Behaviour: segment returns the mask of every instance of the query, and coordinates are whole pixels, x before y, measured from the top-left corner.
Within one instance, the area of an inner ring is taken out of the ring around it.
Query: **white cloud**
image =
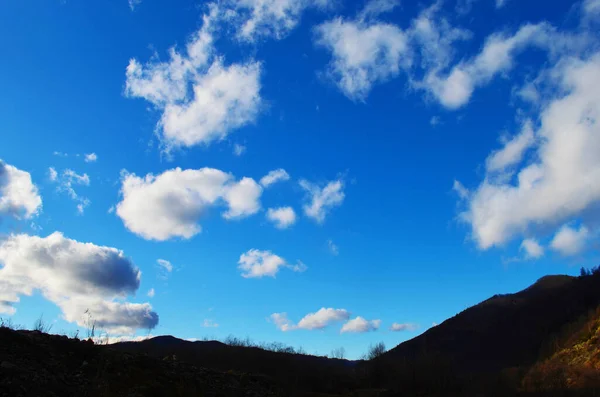
[[[281,268],[288,268],[295,272],[302,272],[306,270],[306,266],[300,261],[295,265],[291,265],[286,262],[286,260],[270,251],[263,251],[255,249],[252,249],[242,254],[238,262],[238,267],[242,272],[242,277],[247,278],[261,278],[266,276],[274,278]]]
[[[391,11],[395,8],[401,4],[398,0],[372,0],[367,2],[364,7],[359,14],[358,17],[359,20],[364,20],[378,17],[381,14],[386,13]]]
[[[410,42],[416,53],[420,57],[420,61],[414,65],[425,70],[438,71],[444,69],[450,64],[454,57],[454,51],[453,46],[455,42],[469,40],[472,35],[469,31],[454,27],[443,16],[442,9],[443,1],[436,1],[430,6],[422,11],[416,18],[411,21],[411,25],[407,32]]]
[[[298,259],[295,265],[289,265],[289,267],[292,271],[301,273],[306,271],[308,268],[306,264],[299,260]]]
[[[461,62],[455,66],[446,74],[441,74],[438,68],[432,69],[423,80],[421,87],[427,89],[444,106],[451,109],[456,109],[465,105],[470,99],[474,91],[478,87],[489,83],[494,77],[500,73],[509,71],[514,66],[513,58],[518,52],[532,45],[546,48],[550,45],[553,29],[544,23],[534,25],[529,24],[522,26],[512,37],[505,34],[494,34],[488,37],[481,52],[475,57],[469,60]]]
[[[520,247],[520,250],[525,252],[525,257],[528,259],[536,259],[542,257],[544,254],[544,249],[537,240],[532,238],[528,238],[523,240]]]
[[[123,199],[117,206],[116,212],[129,230],[146,239],[163,241],[175,237],[190,238],[201,231],[200,218],[209,208],[223,204],[227,206],[227,211],[222,214],[225,219],[242,218],[256,213],[260,208],[260,197],[262,190],[258,184],[249,177],[236,182],[232,175],[216,169],[207,168],[183,170],[176,168],[156,176],[149,174],[142,178],[135,175],[124,173],[121,190]]]
[[[332,323],[344,321],[349,319],[350,313],[344,309],[322,308],[316,312],[308,314],[299,321],[297,325],[289,320],[286,313],[275,313],[271,315],[271,319],[280,330],[285,332],[299,329],[310,330],[319,330],[323,329]]]
[[[0,160],[0,215],[5,214],[12,216],[18,219],[30,219],[37,215],[41,209],[42,205],[42,201],[37,188],[33,183],[30,174]]]
[[[79,214],[83,214],[85,208],[90,205],[90,200],[87,198],[78,194],[73,186],[90,186],[90,178],[86,173],[80,174],[70,169],[66,169],[59,175],[53,167],[49,169],[50,180],[59,184],[58,185],[57,190],[61,192],[65,192],[71,199],[77,203],[77,211]]]
[[[535,143],[535,138],[531,121],[527,121],[524,125],[521,133],[509,140],[505,142],[504,147],[500,150],[494,152],[487,158],[486,162],[487,172],[498,172],[503,171],[508,167],[516,165],[520,163],[527,149],[531,148]]]
[[[278,182],[287,181],[290,179],[289,174],[283,169],[271,170],[267,175],[266,175],[260,179],[260,184],[266,188]]]
[[[552,227],[584,215],[585,211],[600,201],[600,116],[600,91],[595,88],[600,86],[600,52],[586,59],[566,58],[557,64],[547,76],[555,94],[552,98],[545,100],[540,112],[539,125],[534,133],[537,144],[525,163],[516,171],[516,178],[496,180],[487,175],[483,181],[473,192],[461,217],[472,226],[472,236],[482,250],[497,246],[529,230],[547,226]]]
[[[335,322],[343,321],[349,319],[350,313],[344,309],[322,308],[318,311],[307,315],[300,320],[297,326],[300,329],[305,329],[309,330],[322,329],[326,327],[330,324]]]
[[[550,244],[551,248],[566,256],[572,256],[580,253],[584,250],[589,237],[589,231],[585,226],[581,226],[578,231],[568,225],[564,225],[556,234]]]
[[[340,333],[364,333],[378,330],[381,324],[381,320],[380,319],[369,321],[359,316],[354,319],[347,321],[342,327]]]
[[[409,29],[403,30],[396,25],[377,20],[379,14],[390,11],[398,4],[394,1],[376,0],[367,3],[355,20],[346,20],[338,18],[319,25],[316,29],[316,43],[330,50],[333,58],[328,67],[327,74],[344,94],[354,100],[365,100],[373,86],[395,77],[402,71],[408,73],[412,85],[417,88],[428,87],[415,76],[417,71],[425,70],[434,76],[446,68],[453,59],[454,52],[452,46],[454,42],[469,39],[472,35],[468,31],[453,27],[442,15],[442,2],[438,1],[421,12],[411,23]]]
[[[95,153],[84,154],[84,161],[88,163],[95,162],[97,161],[98,157]]]
[[[128,0],[129,6],[132,12],[133,11],[134,11],[136,7],[140,5],[142,2],[142,0]]]
[[[339,248],[330,238],[327,242],[328,248],[331,254],[335,256],[339,255]]]
[[[277,228],[281,229],[285,229],[293,225],[296,221],[296,215],[292,207],[282,207],[274,209],[270,207],[267,212],[267,219],[274,223]]]
[[[600,14],[600,0],[584,0],[582,4],[584,13],[588,15],[595,15]]]
[[[203,16],[203,25],[188,41],[185,54],[179,53],[174,47],[169,51],[170,60],[164,62],[152,61],[143,66],[133,58],[127,67],[125,92],[127,96],[144,98],[163,112],[158,125],[162,140],[167,152],[174,147],[188,147],[224,139],[233,130],[254,122],[259,112],[261,104],[260,89],[261,64],[253,61],[225,66],[222,57],[216,56],[213,44],[214,25],[220,14],[219,6],[213,3],[209,7],[209,13]]]
[[[141,342],[155,337],[155,335],[149,334],[145,335],[117,335],[119,336],[108,335],[108,344],[113,344],[127,342]],[[106,343],[107,339],[107,335],[101,335],[94,338],[93,339],[96,344],[102,344]]]
[[[54,182],[57,180],[58,176],[58,174],[54,167],[49,167],[48,172],[48,176],[50,181]]]
[[[227,219],[242,218],[256,213],[261,209],[260,200],[262,192],[262,187],[251,178],[244,177],[238,182],[233,184],[226,189],[223,199],[226,201],[229,207],[228,211],[223,214],[223,217]]]
[[[275,324],[278,329],[284,332],[290,331],[295,329],[295,325],[288,319],[287,314],[288,313],[275,313],[270,316],[271,321]]]
[[[453,191],[455,191],[461,200],[465,200],[468,199],[471,193],[470,192],[460,181],[454,180],[453,185]]]
[[[337,180],[329,182],[325,187],[321,188],[317,185],[304,180],[300,180],[300,186],[308,193],[309,203],[303,206],[305,215],[311,217],[320,223],[324,222],[326,216],[331,209],[342,204],[345,197],[343,190],[344,186],[342,180]]]
[[[0,244],[0,303],[0,312],[15,313],[14,305],[19,301],[21,295],[31,296],[34,291],[40,291],[44,297],[60,307],[66,321],[75,322],[81,326],[85,326],[84,314],[87,310],[98,328],[115,333],[133,333],[134,329],[153,328],[158,324],[158,316],[147,303],[142,304],[123,302],[123,298],[136,292],[140,283],[141,273],[122,252],[114,248],[99,246],[89,243],[82,243],[66,238],[60,232],[56,232],[44,238],[22,234],[11,236]]]
[[[210,319],[204,319],[203,323],[203,327],[206,328],[215,328],[219,327],[219,324]]]
[[[157,263],[161,269],[162,269],[168,273],[171,273],[173,270],[173,266],[171,262],[167,260],[162,259],[158,259],[157,262]]]
[[[223,139],[233,130],[253,122],[258,114],[261,102],[259,91],[260,64],[256,62],[240,65],[236,64],[225,67],[220,62],[216,61],[203,76],[197,78],[193,86],[194,99],[182,104],[176,103],[168,104],[165,108],[160,123],[163,132],[163,136],[171,146],[193,146],[197,144],[208,144],[213,141]]]
[[[153,298],[155,296],[155,292],[154,288],[152,288],[147,292],[147,296],[151,298]]]
[[[393,323],[391,327],[390,326],[390,330],[394,332],[413,331],[417,329],[418,327],[417,325],[409,323]]]
[[[264,38],[271,37],[278,39],[282,39],[292,30],[298,25],[301,15],[307,8],[324,9],[328,8],[333,2],[332,0],[231,0],[229,3],[235,11],[231,15],[228,19],[237,26],[237,36],[239,40],[250,42],[254,42]]]
[[[376,21],[354,20],[345,20],[341,18],[337,18],[319,25],[315,28],[316,44],[326,48],[332,53],[332,59],[328,66],[327,73],[329,77],[347,97],[353,100],[365,100],[373,86],[378,83],[384,82],[397,75],[401,67],[410,65],[411,59],[407,38],[404,32],[395,25]]]
[[[245,146],[241,144],[235,143],[233,147],[233,154],[238,157],[245,153],[247,149],[246,146]]]

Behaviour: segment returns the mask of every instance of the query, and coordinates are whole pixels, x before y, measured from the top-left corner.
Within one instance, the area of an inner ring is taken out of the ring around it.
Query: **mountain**
[[[571,337],[574,332],[579,332],[578,324],[600,306],[600,274],[583,277],[545,276],[526,289],[514,294],[497,295],[462,312],[415,338],[399,345],[379,358],[379,367],[385,367],[385,379],[405,388],[408,383],[418,389],[424,383],[439,383],[444,387],[455,386],[460,389],[468,378],[470,383],[481,382],[485,388],[491,382],[498,382],[513,389],[520,388],[520,382],[524,371],[553,354],[561,340]],[[399,372],[405,376],[396,376]]]
[[[496,295],[462,312],[422,334],[369,361],[353,361],[312,356],[275,344],[262,348],[254,346],[243,340],[231,339],[223,343],[215,341],[185,341],[169,336],[160,336],[140,342],[124,342],[112,345],[102,345],[34,331],[16,331],[0,326],[0,396],[147,396],[295,396],[318,397],[353,396],[357,397],[384,396],[410,397],[415,396],[524,396],[600,396],[600,274],[579,277],[547,276],[526,289],[514,294]]]
[[[271,380],[263,376],[243,373],[217,371],[198,367],[170,356],[159,359],[143,354],[132,354],[115,349],[109,345],[96,345],[91,340],[85,341],[57,335],[50,335],[37,331],[12,330],[7,327],[0,327],[0,396],[21,397],[68,397],[73,396],[96,397],[190,396],[228,396],[232,397],[261,396],[281,397],[286,396]]]

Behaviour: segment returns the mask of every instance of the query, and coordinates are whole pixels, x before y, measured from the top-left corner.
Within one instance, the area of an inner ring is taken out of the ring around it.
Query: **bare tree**
[[[374,345],[370,345],[367,353],[365,358],[368,360],[372,360],[383,355],[386,352],[386,348],[384,342],[380,342]]]
[[[344,347],[338,347],[340,348],[333,349],[330,354],[331,359],[332,358],[339,359],[344,359],[346,355],[346,352]]]

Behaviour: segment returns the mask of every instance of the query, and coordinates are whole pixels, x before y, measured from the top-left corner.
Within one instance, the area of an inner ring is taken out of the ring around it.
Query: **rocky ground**
[[[54,396],[58,397],[71,396],[110,397],[164,396],[284,396],[268,378],[242,373],[214,371],[196,367],[180,361],[174,356],[169,356],[159,359],[140,354],[123,353],[108,346],[99,346],[89,341],[83,341],[62,336],[45,334],[37,331],[16,331],[0,327],[0,396]]]

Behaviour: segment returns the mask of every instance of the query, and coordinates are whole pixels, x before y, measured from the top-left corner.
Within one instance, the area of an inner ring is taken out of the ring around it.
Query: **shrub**
[[[49,333],[52,328],[52,324],[48,324],[43,320],[43,316],[42,314],[35,322],[33,328],[33,330],[38,331],[44,333]]]
[[[339,347],[341,348],[333,349],[330,355],[331,358],[340,359],[344,359],[346,354],[344,347]]]
[[[365,357],[366,360],[372,360],[383,355],[386,351],[386,348],[384,342],[380,342],[374,345],[370,345]]]

